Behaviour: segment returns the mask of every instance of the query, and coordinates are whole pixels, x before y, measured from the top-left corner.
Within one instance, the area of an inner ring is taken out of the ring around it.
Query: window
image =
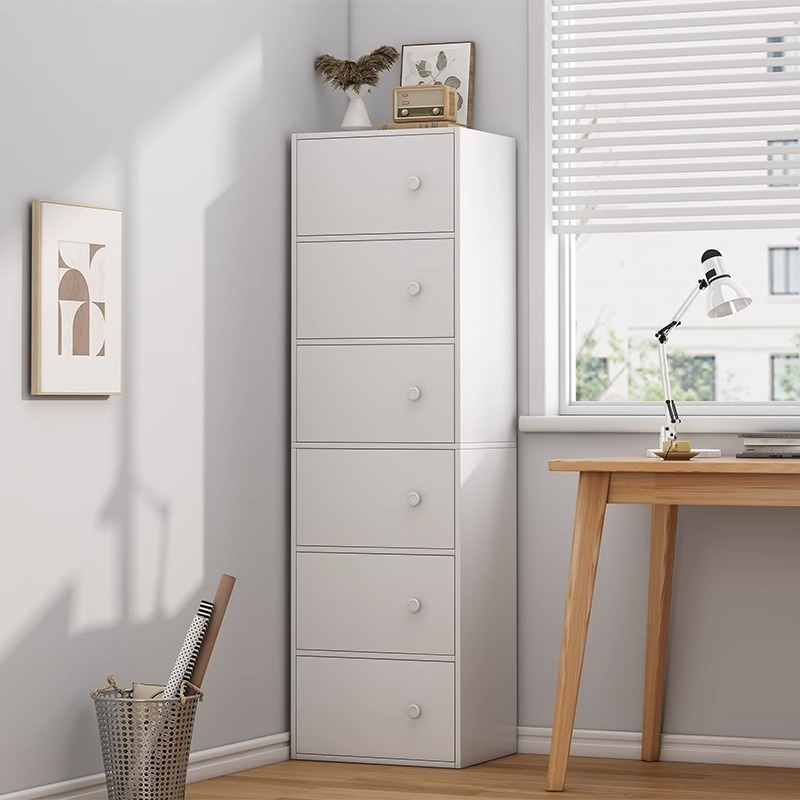
[[[786,57],[788,55],[793,57],[794,53],[788,53],[782,50],[775,50],[768,52],[768,57],[778,60],[780,62],[768,67],[769,72],[798,71],[799,66],[796,59]],[[777,44],[785,42],[796,44],[798,41],[798,36],[778,36],[768,37],[767,41],[771,44]]]
[[[777,177],[778,180],[770,181],[768,186],[775,187],[798,186],[800,184],[787,180],[788,176],[800,176],[800,170],[796,165],[800,159],[796,153],[797,147],[800,142],[796,139],[787,139],[785,140],[769,140],[767,145],[775,150],[768,155],[768,160],[772,162],[792,162],[792,163],[768,169],[770,177]],[[787,148],[793,148],[792,152]]]
[[[800,401],[800,354],[771,355],[771,399],[775,401]]]
[[[732,277],[747,287],[755,302],[744,313],[720,320],[708,320],[701,295],[670,338],[667,352],[675,400],[762,403],[800,398],[769,390],[774,354],[800,352],[796,306],[766,303],[770,294],[800,294],[799,250],[781,243],[800,239],[800,107],[796,104],[800,85],[800,10],[786,0],[749,5],[735,0],[714,0],[700,4],[553,0],[553,228],[558,237],[564,303],[561,413],[620,413],[620,404],[663,402],[655,331],[667,323],[702,275],[700,256],[708,248],[720,249]],[[770,252],[770,285],[764,279],[764,250]]]
[[[800,295],[800,249],[796,247],[771,247],[769,251],[770,277],[770,292],[774,295]]]

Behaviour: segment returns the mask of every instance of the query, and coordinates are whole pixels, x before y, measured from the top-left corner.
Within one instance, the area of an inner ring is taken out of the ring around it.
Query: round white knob
[[[417,281],[413,281],[408,284],[407,291],[409,295],[413,296],[417,296],[421,291],[421,285]]]
[[[412,704],[408,706],[407,715],[412,719],[417,719],[421,714],[421,708],[416,704]]]
[[[419,177],[415,176],[410,176],[408,179],[408,186],[410,190],[415,191],[419,189],[421,185],[421,181]]]
[[[405,108],[402,108],[400,112],[401,116],[408,116],[409,114],[409,109]]]
[[[417,491],[412,491],[408,496],[407,501],[410,506],[415,507],[419,505],[421,501],[421,496]]]
[[[436,107],[435,106],[432,110],[433,115],[439,115],[441,112],[440,108]]]
[[[410,613],[418,613],[420,610],[422,605],[420,600],[417,598],[410,598],[407,603],[407,608]]]
[[[417,386],[413,386],[408,389],[407,394],[408,399],[412,401],[417,401],[421,396],[421,391]]]

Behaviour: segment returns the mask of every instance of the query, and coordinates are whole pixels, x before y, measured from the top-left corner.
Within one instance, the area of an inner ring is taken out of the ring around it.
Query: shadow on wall
[[[89,692],[112,671],[120,683],[165,680],[198,600],[212,597],[222,571],[237,575],[237,586],[205,687],[209,694],[196,723],[195,750],[287,730],[287,647],[288,313],[288,136],[292,129],[324,129],[341,111],[313,74],[313,56],[346,44],[346,1],[181,3],[10,0],[0,10],[0,26],[13,33],[14,45],[0,51],[0,67],[23,77],[0,87],[0,101],[20,111],[3,132],[10,151],[21,155],[0,196],[0,328],[21,359],[0,383],[0,406],[14,463],[0,467],[4,487],[0,595],[9,619],[0,632],[0,717],[10,745],[0,748],[0,794],[100,772],[100,750]],[[121,207],[125,213],[125,372],[122,398],[29,398],[29,203],[33,197]],[[225,692],[233,684],[248,691]]]
[[[219,534],[206,539],[206,566],[236,564],[237,585],[225,625],[227,635],[238,638],[234,648],[229,639],[214,651],[214,666],[206,682],[207,698],[197,724],[195,744],[209,739],[230,742],[288,730],[288,472],[289,468],[288,255],[288,135],[271,127],[263,109],[268,100],[266,96],[262,105],[244,110],[237,126],[237,179],[207,210],[205,230],[205,518],[207,530]],[[225,690],[230,685],[247,688],[235,694]]]
[[[241,106],[234,122],[235,179],[207,208],[205,219],[204,437],[204,493],[206,531],[206,575],[216,586],[217,574],[208,574],[218,565],[230,565],[238,580],[225,627],[226,642],[214,651],[214,664],[204,685],[207,691],[204,712],[198,719],[194,742],[195,749],[289,731],[289,571],[290,315],[290,136],[292,132],[329,130],[341,121],[342,95],[323,86],[313,71],[313,59],[319,52],[345,48],[347,27],[346,0],[294,3],[292,28],[263,37],[261,97]],[[331,32],[340,26],[340,41],[332,44]]]

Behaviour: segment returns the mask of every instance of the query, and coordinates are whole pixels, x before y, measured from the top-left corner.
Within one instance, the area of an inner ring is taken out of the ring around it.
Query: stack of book
[[[740,434],[743,448],[742,452],[736,454],[736,458],[800,458],[800,431],[783,432],[747,433]]]

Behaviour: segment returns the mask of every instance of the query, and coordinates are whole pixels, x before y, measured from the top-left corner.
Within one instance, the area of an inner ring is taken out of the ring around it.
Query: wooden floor
[[[481,800],[525,800],[542,798],[570,800],[667,800],[800,800],[800,769],[792,769],[656,762],[650,763],[613,759],[571,758],[565,793],[547,793],[544,789],[548,756],[516,755],[461,770],[300,761],[288,761],[187,786],[186,800],[404,800],[454,800],[458,798],[475,798]]]

